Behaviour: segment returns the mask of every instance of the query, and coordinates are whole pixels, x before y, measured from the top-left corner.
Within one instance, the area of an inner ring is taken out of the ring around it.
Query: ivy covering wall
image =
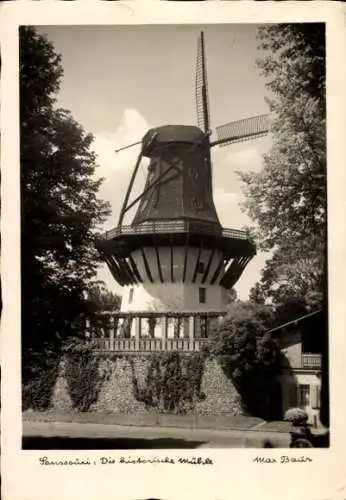
[[[203,376],[206,355],[198,352],[189,354],[182,354],[176,351],[171,353],[156,353],[150,356],[146,375],[144,383],[141,385],[138,380],[132,359],[130,359],[132,374],[132,380],[134,395],[137,401],[143,402],[148,407],[156,408],[160,412],[184,413],[191,409],[197,401],[205,399],[205,394],[201,392],[201,384]]]
[[[25,409],[69,411],[86,412],[101,412],[128,415],[161,414],[189,414],[202,415],[239,414],[240,410],[237,393],[222,372],[216,360],[206,352],[179,353],[179,352],[147,354],[129,353],[97,353],[84,345],[73,345],[66,350],[57,371],[56,383],[47,384],[44,407],[37,408],[29,402]],[[38,400],[42,402],[42,395],[46,389],[44,385],[37,388]],[[53,384],[53,391],[49,390]]]
[[[105,359],[94,354],[91,350],[84,347],[71,349],[66,356],[64,373],[73,408],[79,411],[88,411],[93,404],[97,403],[104,382],[110,378],[112,372],[115,368],[118,357],[125,358],[129,365],[131,370],[132,389],[134,398],[139,402],[144,403],[146,408],[155,408],[158,412],[179,413],[184,413],[190,410],[196,402],[205,399],[205,394],[201,392],[201,386],[204,370],[206,354],[200,353],[182,354],[176,351],[171,353],[156,353],[142,358],[146,368],[144,382],[139,380],[136,372],[133,355],[129,354],[116,355],[108,359],[108,363],[100,363]]]
[[[64,366],[64,373],[67,384],[69,394],[74,409],[83,412],[88,411],[93,404],[97,402],[101,390],[104,382],[110,375],[109,369],[101,369],[100,364],[101,358],[95,354],[90,347],[83,345],[79,345],[67,350]]]

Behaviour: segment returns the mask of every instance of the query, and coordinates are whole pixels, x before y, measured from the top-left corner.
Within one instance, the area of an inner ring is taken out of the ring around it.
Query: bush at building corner
[[[289,422],[294,426],[303,426],[307,424],[308,420],[308,415],[306,411],[300,408],[291,408],[286,411],[284,416],[284,420]]]
[[[29,410],[40,411],[44,411],[50,409],[52,396],[57,378],[59,373],[60,357],[54,350],[47,346],[42,352],[35,352],[31,354],[31,364],[26,366],[26,371],[30,371],[30,377],[28,377],[23,381],[22,388],[22,407],[23,411]]]
[[[270,307],[256,303],[239,301],[231,304],[226,317],[217,330],[213,332],[210,341],[210,351],[216,358],[226,376],[231,380],[240,395],[244,411],[254,416],[266,419],[277,419],[281,417],[281,402],[278,396],[279,390],[278,376],[281,369],[280,360],[281,356],[279,346],[275,339],[268,331],[273,323],[273,313]]]

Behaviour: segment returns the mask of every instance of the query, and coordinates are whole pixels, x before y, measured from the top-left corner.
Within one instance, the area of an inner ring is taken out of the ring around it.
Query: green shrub
[[[251,415],[267,419],[276,418],[281,406],[277,396],[277,377],[280,372],[280,351],[278,343],[272,335],[267,332],[272,322],[272,310],[267,306],[239,301],[230,305],[228,315],[221,324],[212,334],[210,341],[210,348],[212,353],[216,358],[226,376],[231,379],[241,397],[243,409]]]
[[[43,370],[38,375],[23,386],[22,395],[22,405],[23,411],[30,409],[37,411],[44,411],[50,409],[53,392],[58,375],[58,369],[59,363],[57,362],[49,369]]]
[[[66,349],[65,369],[65,376],[67,383],[69,394],[72,402],[73,408],[79,411],[84,412],[89,410],[92,404],[96,403],[101,389],[107,373],[100,371],[100,358],[94,354],[92,348],[85,345],[77,344],[71,346]]]
[[[151,356],[145,380],[143,387],[139,387],[138,380],[136,376],[133,361],[131,364],[134,395],[137,400],[143,402],[146,406],[155,407],[164,412],[183,413],[198,400],[205,399],[205,394],[201,393],[201,385],[204,369],[205,355],[198,353],[194,353],[187,355],[182,355],[177,351],[169,353],[162,353]]]
[[[53,393],[57,378],[59,374],[60,356],[50,345],[43,345],[40,350],[28,350],[25,360],[25,365],[22,370],[22,406],[23,411],[30,409],[37,411],[44,411],[50,408]],[[26,372],[24,377],[23,371]]]
[[[306,424],[308,420],[308,415],[306,411],[300,408],[291,408],[286,411],[284,416],[284,420],[290,422],[295,426],[306,425]]]
[[[144,387],[140,388],[138,385],[138,381],[135,375],[134,366],[132,358],[130,358],[130,363],[132,371],[132,376],[133,390],[135,398],[139,401],[143,402],[147,406],[158,407],[161,398],[162,384],[162,379],[160,362],[158,358],[153,355],[150,360]]]

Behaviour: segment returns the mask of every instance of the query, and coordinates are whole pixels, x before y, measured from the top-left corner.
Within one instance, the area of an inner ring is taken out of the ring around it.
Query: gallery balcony
[[[301,370],[299,369],[308,370],[321,370],[322,364],[322,358],[321,354],[317,353],[300,352],[287,352],[285,349],[281,351],[284,356],[282,363],[285,368],[290,369],[294,369]]]
[[[104,240],[111,240],[122,235],[133,234],[157,234],[194,232],[218,235],[221,233],[223,236],[236,239],[247,240],[248,236],[246,232],[241,230],[223,228],[222,229],[203,221],[178,220],[166,221],[145,222],[135,226],[123,226],[112,229],[102,234],[101,239]]]
[[[301,362],[302,368],[321,369],[322,363],[321,354],[309,353],[303,353],[302,355]]]
[[[143,353],[166,351],[198,352],[207,344],[209,335],[219,324],[225,314],[220,312],[202,311],[194,312],[190,311],[170,312],[145,312],[127,312],[102,313],[87,321],[86,330],[86,338],[88,343],[93,346],[96,352],[105,353],[134,353],[138,352]]]
[[[114,228],[102,234],[97,243],[98,249],[105,254],[126,255],[140,247],[167,246],[183,246],[187,244],[191,246],[202,246],[211,248],[215,247],[225,252],[225,258],[228,256],[242,256],[253,257],[256,252],[254,244],[250,239],[246,231],[221,227],[215,224],[200,220],[177,219],[175,220],[150,221],[135,225],[123,226]]]

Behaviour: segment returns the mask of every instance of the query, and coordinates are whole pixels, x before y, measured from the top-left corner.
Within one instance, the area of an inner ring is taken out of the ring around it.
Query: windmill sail
[[[219,145],[223,146],[251,139],[262,137],[268,133],[270,126],[269,114],[264,114],[232,122],[226,124],[215,128],[216,130],[218,139],[210,144],[212,145],[210,146]]]
[[[206,66],[205,58],[204,37],[203,32],[201,32],[198,42],[197,52],[196,71],[195,96],[196,98],[197,122],[199,128],[205,132],[209,132],[210,124],[209,105],[208,90]]]
[[[202,130],[208,138],[208,143],[210,147],[217,145],[224,146],[262,137],[268,133],[270,128],[270,114],[264,114],[230,122],[216,128],[217,139],[211,142],[209,138],[211,134],[210,123],[209,103],[207,73],[205,51],[204,34],[202,30],[199,37],[197,48],[196,70],[195,93],[198,128]],[[118,148],[117,152],[130,148],[143,142],[139,141],[132,144]],[[209,170],[209,174],[211,177],[211,166],[210,149],[206,159]]]

